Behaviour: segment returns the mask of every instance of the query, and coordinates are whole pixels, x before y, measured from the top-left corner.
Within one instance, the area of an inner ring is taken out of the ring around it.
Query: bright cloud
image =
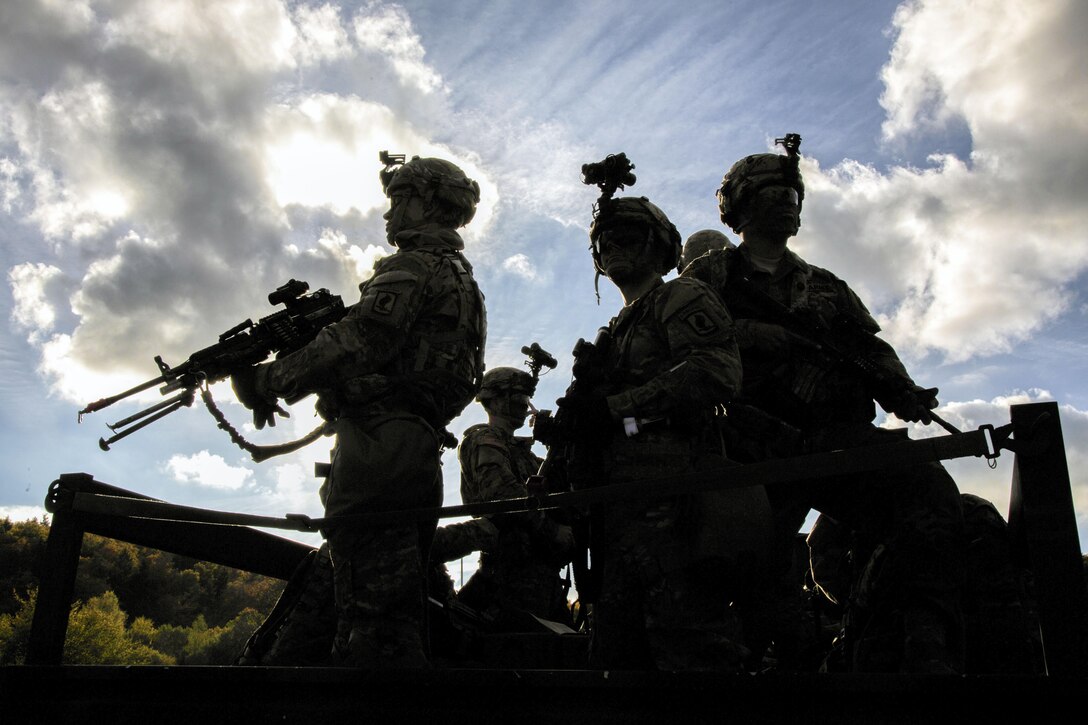
[[[314,514],[319,509],[317,491],[320,482],[312,475],[312,467],[309,473],[301,463],[288,463],[281,465],[277,465],[272,472],[273,490],[270,497],[270,506],[280,514],[287,513],[307,513]]]
[[[16,178],[19,172],[19,167],[9,158],[0,158],[0,208],[10,214],[13,210],[15,204],[21,195],[21,191]]]
[[[1004,450],[997,460],[997,469],[990,469],[982,459],[966,458],[945,462],[946,466],[955,479],[961,491],[978,495],[993,502],[1004,515],[1008,516],[1014,454]],[[983,424],[998,426],[1010,423],[1010,406],[1052,401],[1053,397],[1047,390],[1031,389],[983,400],[952,402],[941,405],[938,412],[944,419],[961,430],[967,431],[976,430]],[[1082,411],[1066,404],[1059,404],[1059,411],[1075,509],[1078,513],[1078,526],[1083,530],[1088,524],[1088,477],[1084,474],[1088,469],[1088,411]],[[911,438],[921,438],[945,435],[944,430],[936,425],[909,424]],[[885,422],[886,427],[904,427],[902,422],[890,417]]]
[[[293,17],[297,30],[294,51],[298,58],[308,64],[333,61],[350,56],[353,50],[347,31],[341,23],[337,6],[326,4],[319,7],[300,5],[293,11]]]
[[[537,272],[531,260],[524,254],[519,253],[511,256],[504,260],[502,266],[504,270],[524,279],[531,281],[537,278]]]
[[[35,332],[46,332],[52,329],[57,316],[55,299],[51,299],[49,290],[57,282],[63,280],[63,272],[53,265],[27,263],[12,268],[8,274],[15,304],[12,314],[14,321],[21,326]]]
[[[388,56],[391,60],[396,73],[403,83],[426,94],[443,89],[442,77],[424,61],[425,51],[419,37],[415,32],[407,11],[399,5],[382,5],[378,3],[372,3],[356,17],[354,24],[356,37],[361,47],[366,50]]]
[[[49,515],[42,506],[0,506],[0,519],[7,518],[13,521],[40,520]]]
[[[29,82],[0,84],[1,202],[50,240],[65,263],[27,262],[8,271],[17,303],[15,317],[43,356],[41,367],[61,396],[107,393],[119,375],[136,375],[156,353],[175,364],[244,317],[265,315],[265,294],[293,276],[348,296],[385,251],[381,214],[388,203],[379,187],[377,151],[384,149],[451,158],[479,182],[485,194],[466,240],[484,238],[498,204],[498,190],[478,158],[437,143],[403,117],[412,104],[401,84],[408,83],[416,95],[439,88],[441,79],[426,66],[419,40],[404,9],[380,4],[364,7],[348,22],[333,4],[288,6],[274,0],[222,3],[194,15],[188,3],[171,0],[160,3],[102,3],[89,13],[60,3],[32,5],[21,13],[8,13],[0,57],[14,69],[22,63]],[[398,102],[399,106],[342,92],[296,89],[297,75],[306,64],[340,64],[341,71],[385,78],[368,86],[374,97]],[[375,243],[348,242],[361,235]]]
[[[935,154],[928,168],[897,167],[885,172],[850,161],[825,171],[810,163],[805,169],[808,191],[799,248],[812,251],[809,256],[862,288],[863,296],[879,310],[888,338],[908,351],[937,350],[953,361],[1006,351],[1066,310],[1071,298],[1066,286],[1088,267],[1088,245],[1083,244],[1088,218],[1081,193],[1088,178],[1088,135],[1082,121],[1088,110],[1085,83],[1070,81],[1088,58],[1075,27],[1083,27],[1088,9],[1076,2],[1042,4],[915,2],[903,4],[895,15],[896,41],[884,73],[885,134],[890,144],[959,118],[968,126],[974,147],[970,160]],[[1001,41],[994,44],[995,28],[1000,28]]]
[[[164,468],[176,481],[201,487],[233,491],[241,490],[253,479],[253,471],[244,467],[230,466],[221,456],[211,454],[206,450],[190,456],[174,455],[166,463]]]
[[[264,146],[267,180],[279,205],[298,204],[313,207],[327,206],[339,215],[354,209],[364,214],[387,208],[388,202],[380,187],[376,149],[419,148],[428,143],[425,139],[406,130],[389,107],[355,98],[343,98],[329,93],[300,98],[291,105],[270,109],[267,121],[267,141]]]

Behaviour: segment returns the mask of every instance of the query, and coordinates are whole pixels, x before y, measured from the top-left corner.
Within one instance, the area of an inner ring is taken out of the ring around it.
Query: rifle
[[[191,354],[185,362],[172,368],[159,355],[154,358],[161,375],[118,394],[92,402],[79,412],[79,422],[84,415],[98,411],[128,397],[158,385],[162,396],[177,391],[175,396],[107,426],[115,434],[108,439],[100,438],[98,446],[107,452],[113,443],[183,407],[191,406],[196,388],[203,388],[205,402],[224,428],[225,422],[210,403],[207,386],[230,377],[233,373],[264,361],[274,352],[278,358],[300,349],[315,338],[321,329],[343,318],[347,311],[340,297],[323,288],[307,295],[308,282],[292,279],[268,295],[269,304],[276,306],[282,304],[284,308],[253,323],[249,318],[218,336],[218,342]]]
[[[871,335],[860,328],[856,321],[843,314],[836,315],[833,328],[817,318],[808,322],[760,289],[747,278],[739,276],[735,279],[730,279],[729,284],[737,285],[750,301],[754,302],[771,321],[782,326],[799,337],[829,358],[833,364],[841,366],[864,381],[877,400],[895,400],[917,393],[907,379],[889,372],[875,363],[869,357],[844,350],[844,340]],[[922,422],[936,422],[951,433],[960,433],[958,429],[930,409]],[[938,388],[929,388],[922,391],[935,399]]]
[[[574,460],[585,455],[585,446],[580,444],[584,437],[576,410],[572,409],[578,400],[587,397],[605,384],[604,358],[611,345],[611,334],[608,328],[601,327],[593,344],[579,338],[574,348],[573,380],[558,403],[556,413],[546,410],[537,412],[533,425],[533,438],[549,449],[537,475],[529,478],[530,491],[555,493],[577,487],[583,480],[571,480],[570,473],[589,471]],[[590,475],[588,482],[593,483]]]
[[[574,348],[573,380],[558,403],[555,414],[547,410],[537,412],[533,426],[533,438],[548,447],[548,451],[536,475],[530,477],[526,484],[530,495],[537,496],[605,484],[603,461],[598,446],[586,445],[576,409],[572,409],[573,401],[590,396],[607,383],[604,361],[611,347],[611,331],[603,326],[592,344],[580,338]],[[592,545],[592,509],[588,514],[570,509],[570,524],[575,534],[576,548],[571,564],[580,599],[587,603],[595,600],[598,582],[587,555]]]

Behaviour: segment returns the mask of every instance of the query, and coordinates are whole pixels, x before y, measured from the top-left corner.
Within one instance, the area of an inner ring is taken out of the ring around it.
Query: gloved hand
[[[925,388],[915,385],[894,402],[890,411],[902,420],[909,422],[919,422],[928,423],[933,421],[928,412],[938,407],[937,388]]]
[[[279,414],[284,417],[290,417],[290,414],[279,405],[276,398],[267,398],[259,391],[257,381],[257,373],[259,366],[252,366],[238,371],[231,375],[232,387],[238,400],[247,408],[253,411],[253,418],[254,426],[260,431],[267,424],[272,427],[276,426],[275,414]]]

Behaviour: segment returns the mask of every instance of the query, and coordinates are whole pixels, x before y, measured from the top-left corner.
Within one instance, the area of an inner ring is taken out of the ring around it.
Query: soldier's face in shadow
[[[752,199],[750,209],[750,221],[747,227],[765,234],[792,236],[796,234],[799,228],[799,217],[800,209],[798,192],[794,189],[786,186],[768,186],[759,190]]]
[[[512,426],[512,430],[516,430],[522,426],[528,416],[530,405],[530,397],[522,393],[516,393],[508,392],[494,398],[489,401],[488,411],[494,415],[501,417]]]
[[[639,280],[656,273],[654,261],[648,243],[647,231],[643,228],[632,225],[619,225],[602,232],[599,242],[601,251],[601,264],[607,277],[616,284],[623,284],[629,281]]]
[[[417,227],[426,222],[426,211],[423,199],[413,194],[399,194],[391,197],[390,208],[383,216],[386,222],[386,229],[387,239],[392,242],[397,234]]]

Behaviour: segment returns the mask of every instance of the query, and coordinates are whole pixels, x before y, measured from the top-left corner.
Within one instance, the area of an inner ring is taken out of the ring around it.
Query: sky
[[[0,516],[39,517],[48,486],[60,473],[87,472],[104,482],[175,503],[256,514],[321,513],[312,464],[326,460],[331,439],[259,465],[231,444],[198,402],[101,451],[107,425],[161,399],[156,390],[76,421],[84,404],[157,376],[154,355],[176,365],[239,322],[271,313],[266,294],[294,277],[354,301],[375,260],[386,254],[378,151],[448,158],[480,183],[482,203],[463,235],[489,310],[488,367],[524,364],[521,347],[537,341],[561,362],[541,379],[535,405],[550,409],[570,381],[571,349],[617,313],[623,300],[605,279],[597,302],[586,233],[597,189],[580,184],[580,165],[623,151],[636,165],[637,182],[623,193],[650,197],[685,235],[721,225],[714,195],[725,169],[744,155],[772,150],[774,137],[799,132],[806,194],[795,252],[845,279],[868,305],[919,384],[940,387],[940,415],[962,429],[1007,423],[1011,404],[1051,400],[1059,403],[1082,549],[1088,548],[1088,243],[1088,85],[1087,4],[1078,1],[922,0],[631,2],[608,0],[312,3],[275,0],[23,0],[0,7],[0,431]],[[1013,457],[1006,452],[992,471],[980,458],[948,464],[961,490],[988,498],[1007,516]],[[294,405],[292,419],[258,433],[224,382],[212,388],[228,417],[258,444],[297,438],[317,424],[310,398]],[[460,504],[456,455],[444,459],[445,503]],[[485,417],[475,403],[450,428],[456,435]],[[913,426],[912,437],[943,435],[941,428]]]

